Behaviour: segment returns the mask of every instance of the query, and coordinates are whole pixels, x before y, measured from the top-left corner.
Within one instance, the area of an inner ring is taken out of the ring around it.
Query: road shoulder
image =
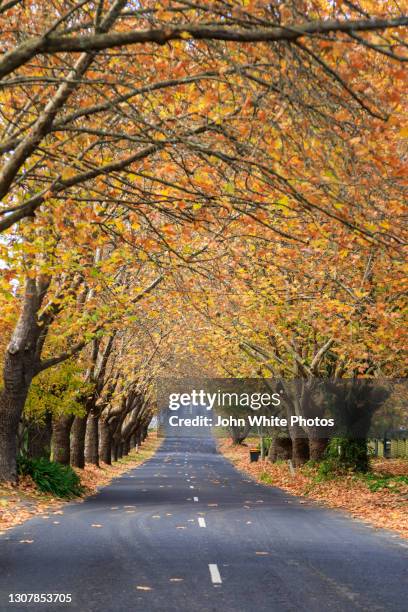
[[[381,488],[375,491],[370,490],[366,482],[360,478],[350,475],[323,482],[316,482],[316,468],[307,465],[297,469],[293,475],[286,461],[272,463],[266,460],[251,463],[249,459],[249,446],[232,445],[228,439],[218,439],[217,450],[239,470],[262,484],[279,488],[308,500],[314,500],[328,507],[340,509],[378,529],[386,529],[408,539],[408,485],[397,483],[392,489],[386,488]],[[402,460],[388,460],[381,462],[376,462],[373,469],[380,473],[392,470],[397,475],[408,475],[408,461]]]

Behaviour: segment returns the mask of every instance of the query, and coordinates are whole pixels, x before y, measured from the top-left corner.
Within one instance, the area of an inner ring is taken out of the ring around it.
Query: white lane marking
[[[198,502],[198,497],[193,497],[193,501],[196,502]]]
[[[204,518],[199,516],[198,521],[199,526],[204,528],[206,527],[206,523]]]
[[[209,569],[212,583],[215,584],[222,584],[222,580],[218,568],[217,564],[209,564]]]

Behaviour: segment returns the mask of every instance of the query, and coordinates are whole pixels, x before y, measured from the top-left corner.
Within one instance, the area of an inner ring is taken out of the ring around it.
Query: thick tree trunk
[[[130,438],[130,445],[131,449],[135,448],[137,444],[137,439],[135,434],[133,434]]]
[[[310,457],[311,460],[319,462],[323,459],[326,448],[328,444],[328,439],[326,438],[309,437],[309,441]]]
[[[118,460],[119,456],[119,445],[117,441],[115,440],[113,440],[111,446],[111,462],[115,462]]]
[[[32,422],[28,423],[28,444],[27,453],[30,458],[50,457],[52,429],[52,418],[51,413],[47,413],[44,423],[38,423]]]
[[[41,305],[42,299],[48,285],[45,278],[37,279],[29,277],[26,282],[23,304],[19,319],[13,333],[5,355],[3,374],[4,387],[0,394],[0,481],[17,482],[16,453],[16,439],[18,427],[30,386],[38,365],[38,350],[37,342],[44,330],[38,325],[37,313]]]
[[[11,341],[6,354],[3,374],[4,388],[0,393],[0,481],[17,483],[17,435],[20,420],[34,373],[34,357],[31,351],[21,347],[23,340],[23,332],[19,331],[17,326],[15,334],[17,339]],[[25,342],[30,343],[29,337]]]
[[[16,443],[18,427],[20,416],[20,409],[13,404],[4,392],[0,396],[0,481],[12,482],[13,483],[17,482],[17,448]]]
[[[129,454],[130,450],[130,440],[128,437],[123,443],[123,455],[125,456]]]
[[[292,440],[292,462],[295,467],[302,465],[309,460],[309,448],[308,439],[304,437],[298,437],[293,439]]]
[[[88,417],[86,425],[85,448],[85,459],[86,463],[89,463],[94,465],[99,466],[99,430],[98,428],[99,416],[92,411],[91,411]]]
[[[85,467],[85,436],[86,432],[87,416],[82,417],[76,416],[73,423],[71,431],[71,454],[70,461],[71,465],[81,469]]]
[[[289,436],[287,437],[276,436],[272,441],[269,451],[268,455],[268,459],[272,462],[278,460],[287,460],[292,458],[292,441]]]
[[[117,458],[118,460],[122,458],[123,456],[123,443],[121,440],[117,445]]]
[[[244,441],[248,435],[250,430],[250,426],[251,425],[247,424],[243,427],[232,425],[229,428],[233,444],[236,445],[241,445]]]
[[[52,424],[52,439],[51,444],[53,461],[61,463],[68,466],[70,462],[70,433],[74,417],[73,415],[62,415],[62,416],[54,418]]]
[[[101,461],[111,466],[112,458],[112,439],[110,429],[106,421],[101,418],[99,421],[99,457]]]
[[[309,445],[307,435],[303,428],[298,425],[290,425],[292,415],[294,415],[294,408],[293,404],[287,404],[287,417],[289,426],[288,428],[289,434],[292,444],[292,462],[295,467],[303,464],[309,460]]]

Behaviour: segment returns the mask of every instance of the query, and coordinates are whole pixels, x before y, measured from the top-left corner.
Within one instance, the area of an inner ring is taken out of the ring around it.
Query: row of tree
[[[250,1],[201,3],[110,0],[42,3],[13,1],[0,4],[3,55],[1,59],[0,172],[0,266],[0,354],[4,365],[0,399],[0,480],[16,480],[16,456],[23,444],[34,450],[35,430],[48,449],[51,420],[53,458],[83,466],[84,456],[107,460],[142,432],[154,411],[154,377],[203,370],[209,375],[248,376],[405,376],[404,332],[406,297],[404,174],[406,134],[403,99],[407,17],[397,4],[377,1]]]

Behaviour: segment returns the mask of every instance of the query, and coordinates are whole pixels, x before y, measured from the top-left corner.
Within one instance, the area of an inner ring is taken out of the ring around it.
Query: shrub
[[[18,461],[18,471],[20,475],[30,476],[41,491],[63,498],[71,498],[80,495],[83,491],[79,476],[75,472],[70,466],[65,466],[56,462],[51,461],[44,457],[37,459],[31,459],[25,456],[21,456]]]
[[[364,439],[332,438],[325,451],[325,457],[320,466],[318,472],[318,479],[327,479],[348,472],[367,472],[369,466],[368,459],[367,443]]]

